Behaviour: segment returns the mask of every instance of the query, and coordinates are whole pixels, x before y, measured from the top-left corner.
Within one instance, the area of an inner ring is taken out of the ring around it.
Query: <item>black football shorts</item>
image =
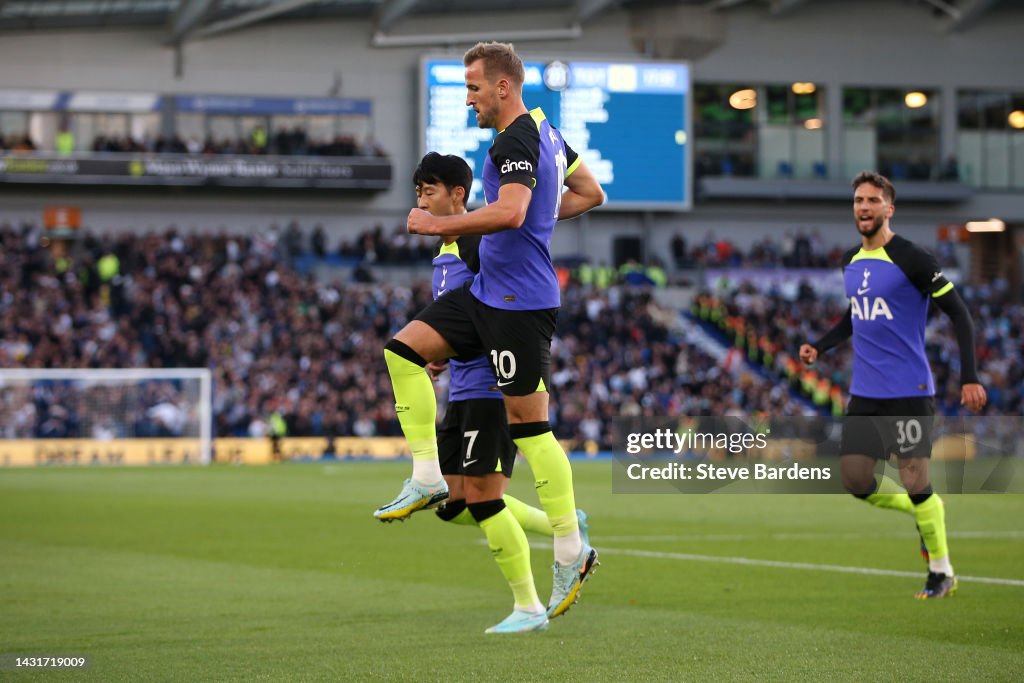
[[[840,455],[859,454],[879,459],[887,459],[891,453],[900,458],[931,456],[935,411],[934,397],[914,397],[890,399],[875,399],[851,396],[843,423]]]
[[[507,477],[511,477],[515,460],[516,448],[509,434],[504,401],[497,399],[469,399],[461,401],[450,402],[437,434],[440,466],[443,474],[481,476],[499,471]]]
[[[521,311],[493,308],[478,300],[470,291],[471,282],[467,282],[462,287],[450,291],[425,308],[416,318],[440,333],[454,350],[456,359],[463,361],[486,355],[491,362],[497,378],[497,388],[504,394],[512,396],[526,396],[538,391],[547,391],[550,386],[550,346],[555,327],[558,309]]]

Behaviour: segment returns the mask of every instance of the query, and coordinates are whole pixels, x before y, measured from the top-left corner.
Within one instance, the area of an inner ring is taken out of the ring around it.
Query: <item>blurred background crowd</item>
[[[185,234],[172,228],[156,234],[109,236],[86,232],[66,250],[53,250],[37,225],[0,225],[0,367],[59,368],[202,367],[214,373],[213,414],[215,436],[401,435],[381,351],[385,342],[429,302],[429,243],[372,228],[346,247],[353,262],[421,262],[424,276],[405,286],[377,280],[359,267],[324,271],[309,267],[326,257],[314,230],[310,240],[295,225],[254,236]],[[689,311],[658,303],[656,282],[630,277],[635,271],[620,268],[596,283],[589,263],[559,270],[565,289],[553,347],[551,419],[558,437],[603,448],[609,446],[612,419],[618,416],[790,415],[840,413],[850,370],[849,344],[823,357],[812,371],[794,360],[800,343],[819,337],[845,310],[845,301],[805,285],[794,288],[727,283],[698,292]],[[196,420],[181,385],[166,381],[141,388],[130,398],[102,388],[49,408],[61,385],[36,385],[34,399],[6,390],[1,428],[10,436],[72,436],[175,435]],[[977,288],[960,286],[974,315],[980,368],[990,399],[988,414],[1020,414],[1024,395],[1024,307],[1013,301],[1004,282]],[[946,317],[937,313],[927,324],[927,349],[936,377],[940,410],[947,415],[959,411],[959,361],[955,338]],[[688,259],[782,267],[802,251],[766,240],[745,253],[712,235],[682,252]],[[129,421],[150,426],[118,427],[94,412],[119,401],[135,404]],[[836,259],[808,235],[808,265],[835,266]],[[437,384],[443,402],[446,379]]]

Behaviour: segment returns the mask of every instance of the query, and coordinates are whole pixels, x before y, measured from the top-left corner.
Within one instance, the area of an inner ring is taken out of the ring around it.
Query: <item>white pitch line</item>
[[[791,562],[738,557],[700,555],[696,554],[648,551],[635,549],[601,548],[600,553],[682,561],[691,561],[752,566],[859,574],[919,578],[922,573],[861,567]],[[960,580],[971,582],[1024,587],[1024,580],[957,575]]]
[[[863,567],[793,562],[729,556],[716,556],[686,553],[663,552],[601,546],[601,542],[608,539],[599,537],[594,540],[599,548],[599,553],[607,555],[624,555],[657,559],[663,559],[764,567],[854,574],[920,578],[922,572],[911,572]],[[957,575],[958,580],[976,583],[1024,587],[1024,580],[989,577],[981,577]],[[539,549],[551,549],[553,544],[544,542],[531,542],[529,547]],[[486,544],[486,539],[479,539],[478,543]]]
[[[872,534],[854,533],[786,532],[754,534],[705,534],[600,536],[600,542],[662,542],[685,541],[752,541],[775,540],[809,540],[887,538],[913,538],[914,534],[908,533],[892,532]],[[1024,531],[955,531],[947,533],[950,538],[969,539],[1024,539]]]

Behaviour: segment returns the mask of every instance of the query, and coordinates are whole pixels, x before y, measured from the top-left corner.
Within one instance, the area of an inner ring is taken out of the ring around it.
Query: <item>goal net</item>
[[[146,464],[166,462],[210,462],[212,453],[212,383],[209,369],[0,369],[0,465],[99,462],[127,464]]]

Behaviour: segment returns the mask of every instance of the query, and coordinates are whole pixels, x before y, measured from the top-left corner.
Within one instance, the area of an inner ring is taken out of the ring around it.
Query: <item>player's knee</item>
[[[501,499],[508,480],[502,474],[491,474],[493,475],[476,476],[468,475],[463,478],[463,486],[464,496],[469,505],[479,502]]]
[[[842,482],[846,491],[858,498],[865,499],[876,491],[876,483],[872,472],[870,475],[864,473],[842,472]]]
[[[508,418],[510,424],[525,424],[546,421],[548,416],[548,406],[547,393],[534,393],[524,396],[504,395],[505,405]]]
[[[467,507],[474,519],[478,524],[500,513],[506,506],[504,500],[498,499],[479,502],[469,503]]]
[[[922,504],[932,497],[934,492],[930,484],[926,484],[923,488],[915,492],[910,492],[909,496],[913,505],[917,506]]]
[[[384,350],[421,368],[427,366],[427,361],[418,353],[406,344],[393,338],[385,344]],[[392,368],[393,360],[386,352],[385,359],[390,369]]]
[[[454,500],[449,499],[444,506],[436,510],[435,513],[442,521],[449,522],[453,520],[467,508],[467,504],[464,499]]]
[[[900,465],[900,478],[902,486],[910,493],[916,493],[928,487],[929,487],[929,476],[927,466],[927,460],[923,459],[910,459]]]
[[[528,438],[541,435],[552,431],[549,421],[540,421],[536,422],[516,423],[509,425],[509,433],[514,442],[519,439]]]

